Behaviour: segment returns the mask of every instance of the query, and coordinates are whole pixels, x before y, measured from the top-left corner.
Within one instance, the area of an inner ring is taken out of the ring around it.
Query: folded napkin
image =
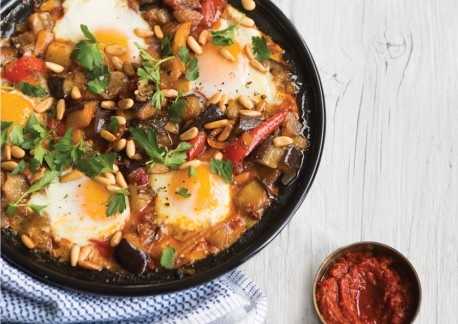
[[[267,309],[267,300],[264,294],[240,271],[236,270],[207,284],[181,292],[159,296],[149,297],[106,297],[74,292],[48,286],[30,277],[7,264],[4,260],[0,258],[1,278],[0,322],[5,323],[120,323],[197,323],[227,324],[232,323],[264,323]]]

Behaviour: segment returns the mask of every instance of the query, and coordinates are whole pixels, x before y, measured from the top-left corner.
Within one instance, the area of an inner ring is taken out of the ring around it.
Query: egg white
[[[29,201],[30,204],[45,206],[42,217],[48,217],[52,235],[57,241],[64,239],[82,246],[90,243],[90,240],[103,240],[122,228],[130,213],[129,206],[127,200],[127,208],[123,213],[111,216],[88,214],[87,208],[84,208],[85,201],[85,197],[80,194],[80,188],[89,181],[94,181],[85,176],[73,181],[63,183],[61,182],[55,182],[50,185],[42,192],[32,195]],[[99,201],[105,208],[106,202]],[[107,210],[103,207],[103,211]]]
[[[178,170],[163,174],[152,175],[151,182],[152,187],[157,194],[155,202],[156,219],[160,223],[175,226],[184,230],[196,230],[203,229],[222,221],[230,214],[231,198],[230,185],[224,182],[222,178],[211,173],[209,167],[208,163],[203,163],[197,168],[195,176],[190,177],[187,170]],[[182,197],[175,192],[181,188],[185,188],[189,191],[190,197]]]
[[[128,39],[128,47],[130,60],[134,61],[138,61],[139,57],[139,52],[135,44],[145,47],[145,43],[143,39],[135,35],[134,28],[150,29],[148,23],[142,18],[140,14],[129,8],[127,0],[66,0],[63,5],[64,9],[64,15],[56,24],[54,31],[56,38],[77,42],[84,38],[80,26],[82,24],[86,25],[92,33],[97,33],[97,31],[109,31],[115,34],[119,34]]]
[[[244,53],[244,47],[252,42],[252,37],[261,36],[261,32],[255,28],[247,28],[237,24],[234,41],[236,45],[241,49],[236,62],[232,63],[223,58],[218,52],[221,47],[209,43],[203,49],[203,54],[198,56],[199,78],[193,82],[193,89],[202,93],[209,98],[216,93],[221,92],[227,95],[230,99],[234,99],[241,95],[243,95],[253,98],[258,98],[263,97],[268,103],[276,103],[280,100],[277,95],[277,88],[271,74],[260,72],[251,66],[249,60]],[[222,30],[236,23],[232,21],[222,18],[219,22],[218,27],[214,30]]]

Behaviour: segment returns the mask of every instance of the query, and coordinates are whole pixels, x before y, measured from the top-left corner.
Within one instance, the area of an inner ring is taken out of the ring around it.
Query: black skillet
[[[191,269],[145,273],[141,275],[126,274],[117,274],[106,271],[96,272],[71,267],[67,264],[57,262],[42,254],[31,252],[22,245],[15,236],[6,231],[2,231],[1,244],[1,255],[10,264],[44,283],[71,289],[106,295],[122,295],[127,296],[160,294],[184,289],[208,282],[234,269],[252,257],[274,239],[288,223],[301,204],[310,188],[318,168],[324,143],[325,123],[325,106],[322,88],[318,72],[310,52],[294,26],[282,12],[269,0],[257,1],[257,9],[248,15],[253,18],[260,29],[268,34],[286,50],[288,60],[293,66],[300,87],[299,104],[302,109],[304,122],[307,126],[303,132],[310,138],[311,146],[305,157],[296,180],[288,186],[281,188],[279,199],[264,215],[261,221],[246,233],[231,247],[215,256],[209,257],[197,263]],[[31,11],[31,1],[10,0],[3,2],[1,12],[1,28],[3,33],[13,31],[15,22],[27,17]],[[241,8],[240,1],[229,1],[236,7]]]

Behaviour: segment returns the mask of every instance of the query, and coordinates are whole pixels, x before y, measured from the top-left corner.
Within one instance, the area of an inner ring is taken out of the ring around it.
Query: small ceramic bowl
[[[418,274],[409,260],[397,250],[389,246],[382,243],[366,241],[368,242],[360,242],[345,246],[336,250],[326,257],[321,264],[315,276],[313,284],[313,301],[316,314],[322,323],[325,324],[325,320],[319,309],[316,295],[318,283],[323,279],[329,269],[334,263],[338,259],[344,254],[348,252],[372,252],[377,255],[381,255],[390,257],[394,259],[396,264],[396,270],[401,277],[409,281],[412,285],[411,292],[414,302],[410,316],[409,323],[413,323],[419,311],[421,302],[421,286]]]

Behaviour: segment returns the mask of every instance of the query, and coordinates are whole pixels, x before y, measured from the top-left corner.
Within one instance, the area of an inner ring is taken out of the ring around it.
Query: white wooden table
[[[311,285],[316,269],[323,258],[337,247],[361,240],[373,240],[386,243],[398,249],[412,261],[420,275],[423,288],[423,301],[417,323],[457,323],[458,311],[458,0],[275,0],[297,26],[310,48],[320,71],[326,96],[327,112],[327,130],[324,154],[316,180],[306,200],[287,228],[263,251],[242,267],[265,291],[269,300],[268,324],[316,323],[311,296]]]

